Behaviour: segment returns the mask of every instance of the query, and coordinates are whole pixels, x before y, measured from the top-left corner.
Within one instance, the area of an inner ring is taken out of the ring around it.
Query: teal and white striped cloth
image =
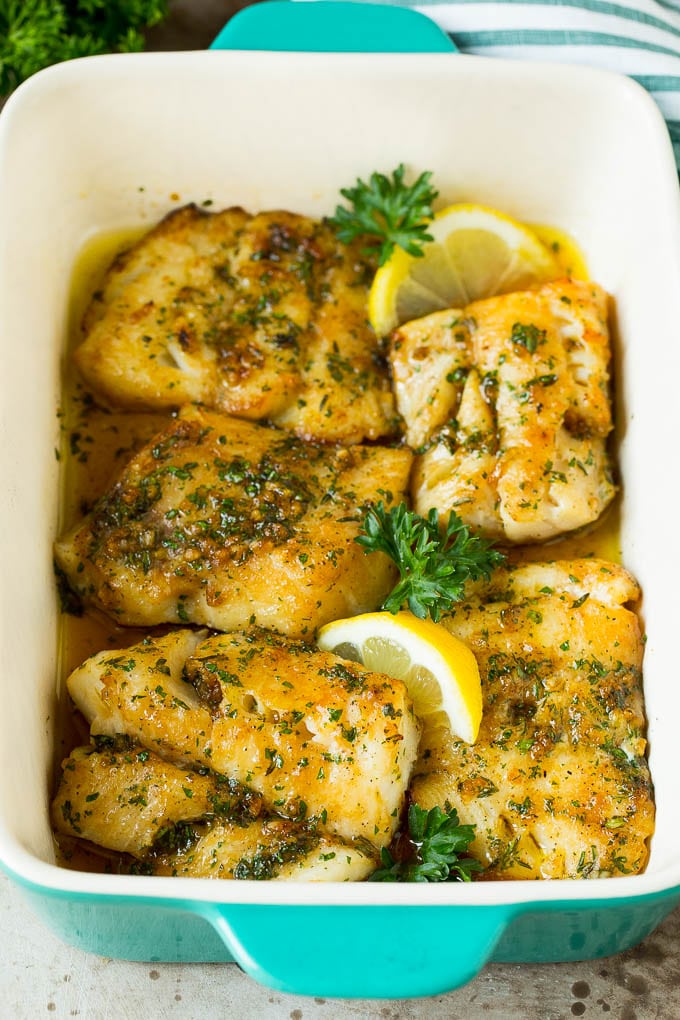
[[[413,8],[430,17],[447,33],[462,52],[489,56],[579,64],[611,70],[631,76],[649,91],[659,106],[667,122],[677,162],[680,169],[680,0],[582,0],[578,3],[559,0],[416,0],[388,0],[396,5]]]

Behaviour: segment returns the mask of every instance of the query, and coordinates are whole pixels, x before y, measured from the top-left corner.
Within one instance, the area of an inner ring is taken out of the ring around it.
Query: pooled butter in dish
[[[647,763],[641,671],[643,642],[634,606],[640,591],[624,567],[605,559],[612,544],[603,516],[615,493],[607,445],[612,426],[606,292],[592,282],[542,277],[506,292],[402,324],[385,340],[368,325],[368,298],[376,262],[355,237],[344,246],[332,225],[287,212],[247,213],[235,207],[210,215],[191,206],[174,212],[115,259],[88,302],[66,393],[68,526],[55,547],[68,607],[84,615],[64,618],[64,671],[72,704],[51,818],[65,865],[155,875],[316,881],[595,878],[643,871],[654,822],[653,791]],[[449,521],[461,551],[476,531],[509,547],[465,583],[432,632],[454,634],[476,657],[484,709],[478,736],[464,743],[446,726],[427,728],[399,676],[399,648],[387,649],[378,673],[357,662],[350,647],[321,652],[313,643],[322,625],[382,609],[406,564],[424,599],[396,607],[421,616],[442,597],[426,566],[449,569],[439,549]],[[421,528],[378,536],[371,551],[357,542],[373,507],[375,520],[418,511]]]

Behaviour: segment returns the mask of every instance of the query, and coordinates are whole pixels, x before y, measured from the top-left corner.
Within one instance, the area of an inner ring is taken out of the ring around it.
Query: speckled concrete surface
[[[130,1020],[168,1018],[187,1020],[283,1020],[351,1020],[359,1017],[391,1020],[568,1020],[572,1017],[610,1020],[680,1020],[680,910],[676,911],[639,946],[617,957],[574,964],[524,965],[489,965],[472,983],[448,995],[420,1000],[327,1000],[281,995],[259,986],[233,965],[134,964],[89,955],[64,945],[34,918],[9,880],[0,875],[0,931],[3,937],[0,958],[0,1020],[33,1020],[40,1017],[89,1020]],[[170,20],[150,33],[151,49],[203,48],[231,15],[243,5],[242,0],[176,0]]]

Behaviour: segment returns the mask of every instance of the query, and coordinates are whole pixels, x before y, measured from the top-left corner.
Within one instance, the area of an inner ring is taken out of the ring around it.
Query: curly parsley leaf
[[[390,177],[374,171],[367,183],[358,178],[355,187],[341,189],[341,194],[350,204],[349,208],[339,205],[329,222],[335,227],[338,238],[345,244],[363,237],[369,242],[363,254],[378,254],[379,266],[386,263],[397,245],[416,258],[423,255],[422,246],[433,239],[427,230],[427,224],[433,217],[432,203],[439,193],[430,185],[431,172],[423,172],[411,186],[404,183],[405,167],[401,163]]]
[[[405,604],[417,618],[424,619],[429,615],[437,623],[442,613],[464,597],[465,584],[468,580],[489,579],[493,569],[503,564],[506,558],[487,541],[471,533],[469,527],[452,511],[445,530],[440,531],[438,512],[432,508],[426,518],[409,510],[403,502],[387,511],[381,501],[367,510],[362,526],[363,533],[354,539],[367,552],[381,551],[392,559],[399,569],[400,579],[383,604],[383,608],[395,615]]]
[[[382,867],[369,876],[371,881],[392,882],[426,882],[471,881],[472,875],[483,870],[482,864],[474,859],[463,855],[473,840],[475,833],[475,825],[460,825],[456,810],[449,807],[444,812],[438,805],[428,811],[413,803],[408,810],[408,837],[413,851],[407,860],[395,860],[388,849],[381,850]]]
[[[162,20],[168,13],[168,0],[0,0],[0,95],[6,95],[31,74],[52,64],[77,57],[112,52],[141,51],[145,42],[141,31]]]

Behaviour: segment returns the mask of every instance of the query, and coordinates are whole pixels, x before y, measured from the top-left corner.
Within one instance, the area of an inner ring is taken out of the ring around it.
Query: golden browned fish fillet
[[[377,852],[366,840],[347,841],[336,836],[325,834],[316,827],[272,817],[253,822],[246,826],[231,822],[218,823],[196,831],[196,839],[184,851],[153,855],[146,858],[147,870],[152,874],[186,877],[295,881],[304,882],[337,881],[362,881],[378,867]]]
[[[485,710],[477,743],[471,746],[451,737],[435,746],[422,748],[412,786],[412,797],[424,808],[451,803],[465,823],[474,823],[478,830],[470,852],[488,866],[488,878],[588,878],[637,873],[645,867],[654,821],[653,791],[647,762],[641,669],[643,648],[638,617],[625,605],[639,597],[638,585],[622,567],[596,558],[533,564],[496,572],[487,590],[479,587],[475,595],[441,622],[471,647],[479,661]]]
[[[303,437],[350,444],[395,433],[397,425],[388,374],[367,319],[367,281],[369,271],[357,248],[343,246],[328,225],[290,212],[274,211],[252,216],[236,207],[211,215],[190,206],[173,213],[114,262],[84,318],[84,340],[76,352],[76,362],[87,383],[116,406],[152,409],[174,408],[193,401],[247,419],[269,419]]]
[[[56,557],[74,589],[84,598],[127,625],[193,622],[228,631],[254,623],[295,636],[309,634],[329,620],[376,608],[392,587],[393,568],[386,556],[366,556],[354,539],[359,531],[359,509],[364,502],[384,498],[381,492],[389,491],[397,502],[404,498],[411,460],[408,450],[358,446],[346,448],[306,443],[285,432],[198,409],[173,422],[137,454],[90,514],[57,542]]]
[[[184,875],[212,878],[244,878],[317,881],[354,881],[364,879],[377,865],[377,852],[365,839],[354,842],[325,834],[319,826],[263,815],[260,795],[214,773],[200,774],[166,762],[149,750],[131,746],[124,749],[96,751],[91,747],[77,748],[63,763],[59,787],[51,809],[56,831],[135,858],[143,863],[134,869],[149,874]]]
[[[90,658],[68,678],[68,689],[75,703],[91,725],[92,734],[123,734],[167,760],[187,768],[207,768],[242,783],[262,795],[266,808],[295,821],[314,819],[344,839],[365,838],[378,846],[387,845],[395,831],[418,746],[419,728],[404,684],[306,645],[258,629],[206,638],[204,633],[184,629],[117,651],[104,651]]]
[[[228,818],[245,824],[257,818],[262,812],[262,799],[260,795],[225,777],[210,773],[200,774],[166,761],[147,749],[130,745],[117,734],[116,738],[100,739],[99,744],[110,743],[113,747],[97,751],[91,746],[76,748],[63,763],[58,789],[52,805],[52,818],[57,831],[85,839],[115,851],[141,857],[179,823],[201,821],[213,817]]]
[[[414,467],[412,489],[415,508],[424,515],[433,506],[446,518],[453,509],[469,524],[491,537],[515,543],[539,542],[594,521],[615,495],[606,454],[606,438],[612,427],[609,394],[609,342],[606,293],[595,284],[562,279],[534,291],[514,293],[476,302],[462,311],[439,312],[401,327],[392,335],[390,356],[398,408],[405,422],[408,444],[421,452]]]

